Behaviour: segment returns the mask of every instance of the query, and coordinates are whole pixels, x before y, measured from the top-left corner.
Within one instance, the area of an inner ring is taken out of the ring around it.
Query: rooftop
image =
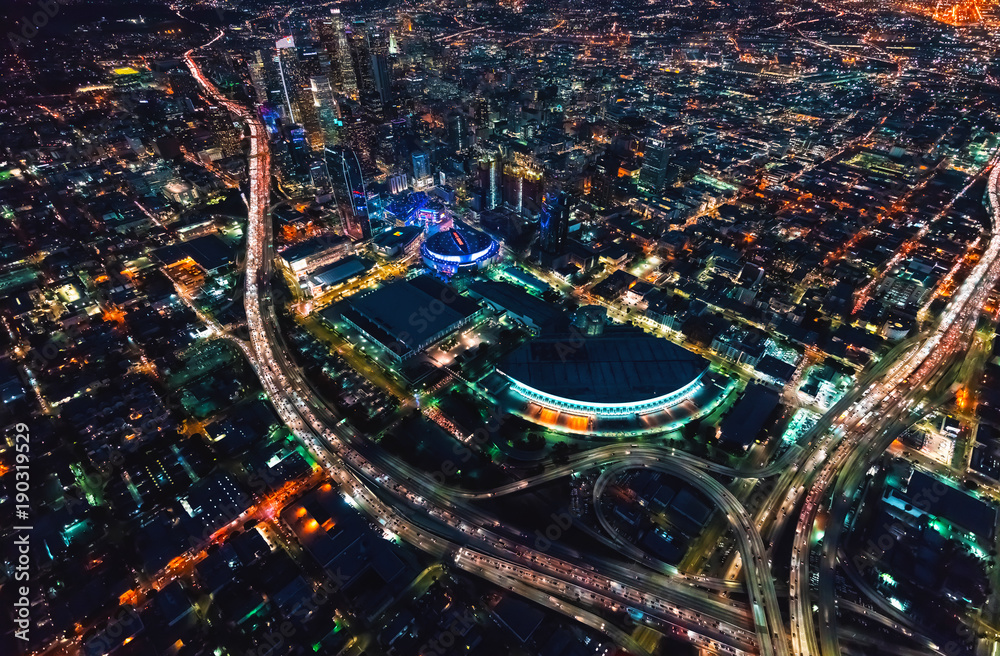
[[[327,320],[333,319],[339,314],[359,327],[386,347],[402,355],[417,349],[430,340],[460,323],[477,312],[480,307],[476,301],[460,295],[448,286],[429,276],[419,276],[410,280],[401,280],[389,283],[371,292],[351,297],[324,310],[321,314]]]
[[[440,232],[428,238],[425,243],[428,250],[436,256],[462,257],[475,255],[489,248],[492,239],[484,233],[464,225],[457,221],[452,229]]]
[[[597,403],[626,403],[643,401],[665,395],[689,384],[708,367],[705,359],[670,342],[635,329],[608,329],[603,335],[583,338],[579,333],[555,334],[534,339],[511,353],[498,367],[503,373],[527,386],[548,394],[577,401]]]

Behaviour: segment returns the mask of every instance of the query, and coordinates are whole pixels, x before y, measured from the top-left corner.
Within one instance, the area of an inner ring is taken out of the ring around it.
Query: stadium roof
[[[481,253],[489,248],[492,240],[489,236],[484,233],[466,226],[456,220],[452,229],[440,232],[428,238],[425,242],[428,251],[436,256],[471,257]]]
[[[545,336],[526,343],[509,355],[498,368],[509,377],[540,392],[566,399],[590,403],[629,403],[643,401],[662,396],[687,386],[707,368],[708,362],[702,357],[686,350],[667,340],[646,334],[640,330],[627,328],[607,331],[601,336],[584,337],[577,333]]]

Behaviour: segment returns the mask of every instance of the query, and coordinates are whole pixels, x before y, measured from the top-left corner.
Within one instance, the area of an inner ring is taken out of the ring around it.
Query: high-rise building
[[[295,93],[299,110],[301,114],[301,121],[307,132],[311,148],[318,152],[322,151],[324,144],[324,131],[318,115],[318,106],[315,99],[312,83],[313,77],[324,77],[324,64],[327,63],[325,53],[321,55],[320,51],[310,42],[298,49],[299,71]]]
[[[430,163],[428,154],[422,151],[417,151],[412,154],[413,173],[415,180],[419,182],[431,177]]]
[[[328,76],[333,87],[346,95],[353,95],[357,93],[357,81],[352,60],[349,42],[342,16],[339,9],[332,9],[330,17],[317,20],[313,24],[313,30],[316,35],[316,39],[327,55],[329,62],[329,69]]]
[[[370,62],[375,88],[383,110],[391,105],[391,71],[389,57],[389,38],[383,31],[373,29],[368,31]]]
[[[300,115],[296,108],[296,85],[299,74],[298,58],[293,37],[288,36],[281,39],[276,42],[278,72],[283,96],[283,106],[289,120],[294,123],[299,121]]]
[[[370,103],[378,96],[371,67],[370,51],[364,22],[358,20],[347,27],[347,38],[358,91],[359,98],[363,105],[367,103],[370,110]]]
[[[570,213],[570,197],[566,192],[551,190],[543,196],[542,204],[539,236],[541,250],[546,253],[556,255],[560,254],[565,250],[568,233]]]
[[[471,145],[471,141],[468,121],[464,113],[456,112],[450,115],[447,122],[447,130],[449,146],[456,152],[464,150]]]
[[[254,54],[253,60],[248,64],[248,68],[252,84],[257,95],[258,102],[267,103],[272,99],[270,95],[273,84],[268,69],[268,58],[258,49]]]
[[[502,164],[498,153],[488,153],[479,160],[479,184],[481,192],[481,206],[483,210],[494,210],[502,203]]]
[[[326,160],[336,203],[341,217],[345,233],[362,240],[370,239],[373,234],[372,223],[368,205],[367,192],[360,160],[353,149],[342,146],[326,147]]]
[[[325,73],[333,88],[340,88],[342,81],[342,77],[339,64],[339,40],[337,30],[339,20],[335,21],[332,17],[316,19],[311,22],[312,31],[314,38],[325,57],[326,65]]]
[[[405,162],[410,153],[407,144],[407,137],[409,132],[407,120],[400,118],[381,124],[379,131],[379,150],[383,161],[391,163]]]
[[[284,107],[290,120],[303,126],[310,146],[314,150],[322,150],[324,143],[324,135],[320,123],[310,78],[322,68],[319,53],[311,46],[301,49],[296,47],[294,37],[288,36],[276,42],[278,68],[281,81],[281,87],[284,98]]]
[[[342,86],[342,90],[345,94],[356,95],[358,91],[358,80],[355,72],[351,55],[350,43],[346,28],[339,14],[339,10],[333,10],[335,22],[338,28],[337,34],[338,42],[338,62],[341,73]]]
[[[275,141],[275,160],[278,165],[278,171],[283,184],[305,188],[311,184],[311,177],[310,168],[313,154],[310,149],[306,138],[305,131],[300,124],[287,124],[282,129],[281,138]]]
[[[329,173],[325,156],[323,156],[317,153],[313,153],[310,164],[310,176],[313,189],[318,192],[322,192],[330,189],[331,183]]]
[[[335,98],[329,78],[325,76],[313,76],[310,81],[314,105],[320,130],[323,137],[323,141],[326,146],[331,146],[339,143],[341,129],[343,124],[340,118],[340,110]]]
[[[638,183],[641,188],[649,193],[660,194],[663,190],[666,183],[667,168],[670,158],[670,154],[665,142],[659,139],[654,138],[647,140],[644,147],[643,160]]]
[[[511,165],[505,167],[502,179],[503,183],[503,202],[507,207],[521,216],[537,216],[541,208],[543,192],[541,173],[533,170]]]
[[[389,56],[389,40],[387,34],[373,25],[359,21],[350,25],[346,31],[352,65],[356,81],[358,97],[366,110],[376,114],[381,114],[390,101],[390,92],[391,82]]]

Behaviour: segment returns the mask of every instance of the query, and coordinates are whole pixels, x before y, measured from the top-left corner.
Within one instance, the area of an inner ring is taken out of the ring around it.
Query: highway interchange
[[[840,653],[832,575],[821,576],[818,621],[813,617],[809,556],[814,521],[833,489],[835,500],[853,492],[859,477],[905,425],[908,414],[954,357],[962,352],[975,326],[985,297],[1000,277],[1000,236],[992,234],[978,263],[952,297],[936,329],[900,346],[880,362],[794,446],[773,462],[756,470],[735,470],[665,447],[634,444],[608,445],[574,456],[564,465],[488,492],[474,493],[443,487],[426,473],[376,449],[331,412],[286,357],[267,289],[273,258],[272,229],[269,213],[271,165],[267,131],[255,112],[225,98],[200,69],[191,50],[184,60],[207,96],[230,109],[248,126],[250,141],[245,303],[250,342],[229,338],[243,350],[284,423],[316,457],[352,503],[373,517],[391,538],[396,538],[584,623],[639,654],[645,651],[620,629],[601,618],[602,612],[629,612],[651,626],[686,639],[708,651],[723,654],[756,653],[779,656]],[[654,572],[614,561],[581,555],[559,544],[543,551],[532,546],[532,537],[505,526],[471,504],[480,499],[513,494],[586,468],[606,467],[599,480],[601,490],[615,473],[645,467],[668,473],[697,487],[724,512],[738,541],[746,604],[729,597],[735,582],[681,573],[669,567]],[[790,633],[784,622],[772,574],[770,546],[792,520],[795,527],[789,594]],[[778,476],[775,486],[751,514],[716,477],[754,478]],[[1000,167],[993,166],[989,176],[990,210],[996,215]],[[836,539],[824,546],[823,568],[832,570],[836,563]],[[899,624],[865,608],[865,613],[890,627]],[[847,504],[835,504],[834,515],[845,513]]]

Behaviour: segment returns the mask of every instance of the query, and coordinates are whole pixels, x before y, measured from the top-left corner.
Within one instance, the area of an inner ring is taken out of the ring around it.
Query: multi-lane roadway
[[[1000,240],[994,235],[976,267],[955,294],[935,330],[900,349],[876,368],[812,430],[798,446],[757,471],[742,471],[709,462],[663,447],[609,445],[574,457],[569,464],[489,492],[474,494],[441,487],[429,476],[385,454],[377,453],[324,406],[284,353],[268,291],[273,256],[272,231],[268,210],[271,186],[268,132],[255,113],[225,98],[199,68],[192,50],[185,54],[186,63],[205,93],[247,123],[250,139],[245,303],[250,341],[233,340],[243,349],[280,415],[299,440],[311,450],[351,501],[377,519],[389,537],[398,537],[434,555],[452,558],[456,565],[547,604],[632,646],[629,638],[590,611],[639,611],[652,626],[673,627],[702,648],[719,653],[787,654],[789,645],[772,577],[770,556],[762,534],[774,536],[804,496],[804,507],[797,520],[790,587],[792,646],[795,654],[828,654],[837,631],[826,631],[822,650],[812,614],[808,580],[808,540],[818,508],[840,470],[866,458],[856,455],[865,435],[887,435],[889,417],[899,417],[915,400],[914,394],[960,350],[986,295],[1000,274]],[[610,465],[612,473],[627,468],[652,466],[690,481],[725,511],[739,539],[748,606],[718,594],[731,586],[717,579],[666,570],[666,576],[614,562],[584,558],[563,547],[549,551],[533,548],[530,537],[508,529],[469,502],[514,493],[583,468]],[[714,476],[763,477],[781,473],[777,486],[752,516]],[[997,208],[998,167],[990,175],[991,210]],[[820,615],[833,612],[825,603]]]

